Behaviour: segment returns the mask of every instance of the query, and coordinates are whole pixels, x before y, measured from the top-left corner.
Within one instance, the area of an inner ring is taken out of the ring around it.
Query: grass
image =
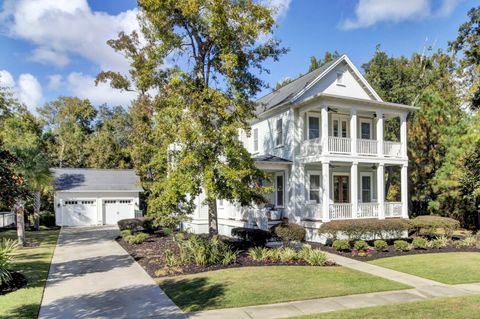
[[[382,319],[386,318],[391,319],[455,319],[478,318],[480,311],[480,296],[469,296],[465,297],[445,298],[393,305],[388,305],[349,310],[338,311],[327,313],[290,318],[291,319]]]
[[[251,305],[266,304],[290,301],[382,291],[405,289],[410,287],[402,284],[353,270],[341,267],[280,266],[269,266],[267,267],[256,267],[234,268],[163,279],[158,279],[159,285],[174,302],[183,310],[188,312],[224,308],[239,307]]]
[[[36,242],[41,246],[29,248],[20,248],[15,254],[15,258],[13,262],[13,269],[23,274],[27,277],[28,282],[27,286],[16,291],[0,297],[0,318],[37,318],[43,294],[44,287],[47,277],[53,252],[59,231],[57,230],[42,230],[38,232],[28,231],[26,235],[27,242]],[[16,239],[16,231],[10,230],[0,232],[0,238],[7,238]]]
[[[439,253],[419,255],[412,255],[384,258],[371,261],[369,263],[383,267],[403,272],[443,283],[448,284],[455,284],[480,282],[480,253],[472,252],[453,252],[451,253]]]

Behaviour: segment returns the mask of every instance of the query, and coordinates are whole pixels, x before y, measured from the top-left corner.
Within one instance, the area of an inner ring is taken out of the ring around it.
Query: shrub
[[[449,237],[454,233],[452,232],[460,227],[460,222],[454,219],[445,217],[429,215],[427,216],[419,216],[411,220],[411,224],[413,229],[419,234],[423,234],[431,236],[435,234],[439,229],[443,230],[445,234]]]
[[[120,230],[120,231],[127,230],[131,230],[133,233],[138,232],[144,232],[153,233],[154,228],[153,227],[153,219],[151,218],[142,217],[138,218],[135,218],[119,220],[117,223]]]
[[[462,246],[469,247],[471,247],[476,246],[477,242],[477,239],[473,236],[467,236],[461,241],[462,245]]]
[[[43,211],[39,213],[40,221],[40,225],[46,226],[47,227],[51,227],[55,226],[55,214],[51,212],[47,211]]]
[[[132,231],[127,229],[126,230],[122,230],[121,233],[121,237],[124,238],[128,236],[131,236],[132,235]]]
[[[410,225],[408,221],[404,219],[386,219],[382,220],[378,219],[359,219],[355,220],[340,220],[332,221],[322,224],[319,230],[319,233],[335,240],[341,232],[347,237],[349,241],[364,239],[370,237],[374,237],[384,239],[387,237],[394,238],[398,238],[402,236],[402,233],[410,229]]]
[[[333,248],[338,251],[346,251],[350,249],[350,245],[348,241],[346,240],[334,240],[332,244],[332,248]]]
[[[274,228],[274,233],[280,238],[284,241],[290,242],[291,241],[303,241],[305,237],[306,232],[303,226],[296,224],[288,224],[284,225],[278,225],[278,226]]]
[[[407,241],[403,240],[397,240],[395,241],[394,242],[394,248],[397,250],[406,251],[410,250],[410,246]]]
[[[439,236],[441,237],[436,237],[436,238],[430,241],[428,246],[432,248],[436,248],[438,249],[443,248],[447,246],[449,242],[449,240],[447,236]]]
[[[169,268],[179,267],[184,265],[185,264],[185,260],[182,257],[182,255],[177,255],[173,253],[170,249],[166,249],[164,253],[165,263],[165,265]]]
[[[16,242],[12,240],[3,238],[0,242],[0,286],[11,281],[12,277],[10,272],[8,269],[10,265],[13,258],[13,253],[17,246]]]
[[[171,228],[166,227],[162,228],[162,231],[164,235],[168,237],[172,236],[174,232],[172,228]]]
[[[255,261],[260,261],[264,259],[264,252],[268,249],[264,247],[253,247],[249,249],[247,253],[250,258]]]
[[[374,242],[374,246],[377,251],[386,251],[388,249],[388,245],[386,241],[382,240],[375,240]]]
[[[313,266],[324,266],[328,260],[327,255],[319,249],[304,248],[303,250],[302,248],[302,259],[310,265]]]
[[[223,256],[221,263],[224,265],[227,265],[235,263],[237,258],[237,252],[231,251],[226,251]]]
[[[267,241],[267,240],[271,238],[271,233],[268,231],[263,230],[259,229],[255,229],[243,227],[239,227],[237,228],[233,228],[231,231],[232,236],[234,236],[242,239],[243,240],[250,242],[252,245],[257,246],[264,246]]]
[[[138,233],[129,235],[125,237],[123,237],[125,241],[129,243],[130,244],[139,244],[143,242],[149,238],[149,235],[145,233],[140,232]]]
[[[186,262],[192,262],[197,265],[204,266],[218,264],[233,263],[236,259],[236,252],[234,258],[233,256],[234,252],[218,237],[209,238],[196,235],[192,235],[186,240],[179,242],[180,254],[182,255]]]
[[[426,239],[419,237],[415,237],[412,242],[413,247],[416,249],[426,249],[428,246],[428,241]]]
[[[359,241],[355,241],[354,245],[354,249],[359,250],[365,250],[369,248],[369,245],[363,240],[357,240]]]
[[[287,263],[295,261],[297,258],[297,253],[294,249],[287,247],[286,248],[280,249],[279,252],[279,259],[283,262]]]

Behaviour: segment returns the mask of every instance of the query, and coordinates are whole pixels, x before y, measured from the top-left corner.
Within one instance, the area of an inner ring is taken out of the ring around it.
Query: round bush
[[[439,229],[443,230],[447,236],[451,236],[454,230],[458,229],[460,226],[460,222],[454,219],[445,217],[430,215],[425,216],[419,216],[411,220],[411,224],[418,234],[425,234],[431,236],[433,236],[437,231]]]
[[[428,244],[428,241],[426,239],[419,237],[417,237],[413,239],[412,244],[415,249],[426,249]]]
[[[359,250],[364,250],[369,248],[369,245],[363,240],[357,240],[359,241],[355,241],[354,245],[354,249]]]
[[[47,211],[43,211],[39,213],[40,222],[40,226],[41,225],[48,227],[52,227],[55,226],[55,214],[51,212]]]
[[[397,250],[406,251],[410,250],[408,242],[404,240],[398,240],[394,241],[394,248]]]
[[[304,227],[300,225],[296,224],[289,224],[285,225],[280,225],[274,228],[274,233],[284,241],[303,241],[306,233]]]
[[[388,247],[388,245],[386,241],[382,240],[375,240],[374,242],[374,246],[377,251],[386,251]]]
[[[333,248],[338,251],[345,251],[350,249],[350,245],[348,241],[346,240],[334,240],[332,244],[332,248]]]

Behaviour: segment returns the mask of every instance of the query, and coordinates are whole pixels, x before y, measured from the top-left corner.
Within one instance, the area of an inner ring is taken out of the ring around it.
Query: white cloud
[[[292,0],[265,0],[264,2],[268,7],[273,8],[275,9],[275,13],[274,16],[275,20],[278,20],[286,16],[287,12],[288,12],[291,1]]]
[[[6,87],[10,88],[15,96],[20,102],[25,104],[30,111],[34,112],[39,105],[43,98],[42,88],[36,77],[31,74],[27,73],[21,74],[16,83],[10,72],[4,70],[0,70],[0,86]]]
[[[129,103],[137,97],[137,93],[133,92],[121,92],[118,90],[110,87],[109,83],[101,83],[97,86],[95,86],[94,77],[89,76],[78,72],[71,72],[67,79],[67,90],[73,95],[82,98],[88,99],[95,105],[100,105],[106,103],[110,105],[122,105],[126,107],[131,104]]]
[[[3,10],[0,14],[0,20],[8,35],[15,38],[20,38],[34,43],[39,46],[32,51],[31,59],[44,63],[49,63],[59,66],[63,66],[69,63],[69,55],[78,55],[91,61],[105,70],[126,71],[128,67],[128,63],[123,56],[116,52],[106,44],[107,40],[117,37],[120,31],[130,32],[139,29],[137,18],[137,9],[128,10],[113,16],[103,12],[93,12],[89,6],[86,0],[43,0],[39,1],[23,0],[5,0]]]
[[[49,75],[48,78],[49,79],[48,88],[51,90],[56,90],[61,87],[62,81],[62,75],[59,74]]]
[[[452,13],[456,6],[459,0],[442,0],[438,9],[432,9],[433,0],[359,0],[355,10],[355,18],[346,19],[340,23],[340,28],[347,30],[369,27],[380,22],[391,22],[396,23],[411,20],[419,20],[434,16],[446,16]]]

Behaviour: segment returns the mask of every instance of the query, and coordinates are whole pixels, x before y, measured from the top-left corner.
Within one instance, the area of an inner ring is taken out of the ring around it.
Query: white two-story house
[[[321,224],[333,220],[367,218],[408,218],[407,133],[407,114],[417,108],[410,106],[386,102],[382,100],[345,54],[339,58],[330,62],[259,99],[256,113],[257,117],[251,124],[251,136],[242,133],[240,137],[256,161],[259,168],[266,171],[270,177],[269,186],[273,186],[274,192],[268,196],[269,203],[274,206],[274,214],[265,215],[258,207],[240,207],[234,203],[218,200],[219,233],[228,235],[233,227],[256,227],[265,228],[274,224],[282,217],[288,217],[289,221],[303,225],[307,231],[307,240],[324,241],[318,234]],[[208,222],[207,209],[202,204],[203,199],[201,195],[191,221],[183,225],[196,233],[208,232]],[[385,171],[388,166],[398,171],[400,196],[394,201],[387,201],[385,191],[386,176]],[[397,141],[384,140],[384,121],[396,117],[400,122]]]

